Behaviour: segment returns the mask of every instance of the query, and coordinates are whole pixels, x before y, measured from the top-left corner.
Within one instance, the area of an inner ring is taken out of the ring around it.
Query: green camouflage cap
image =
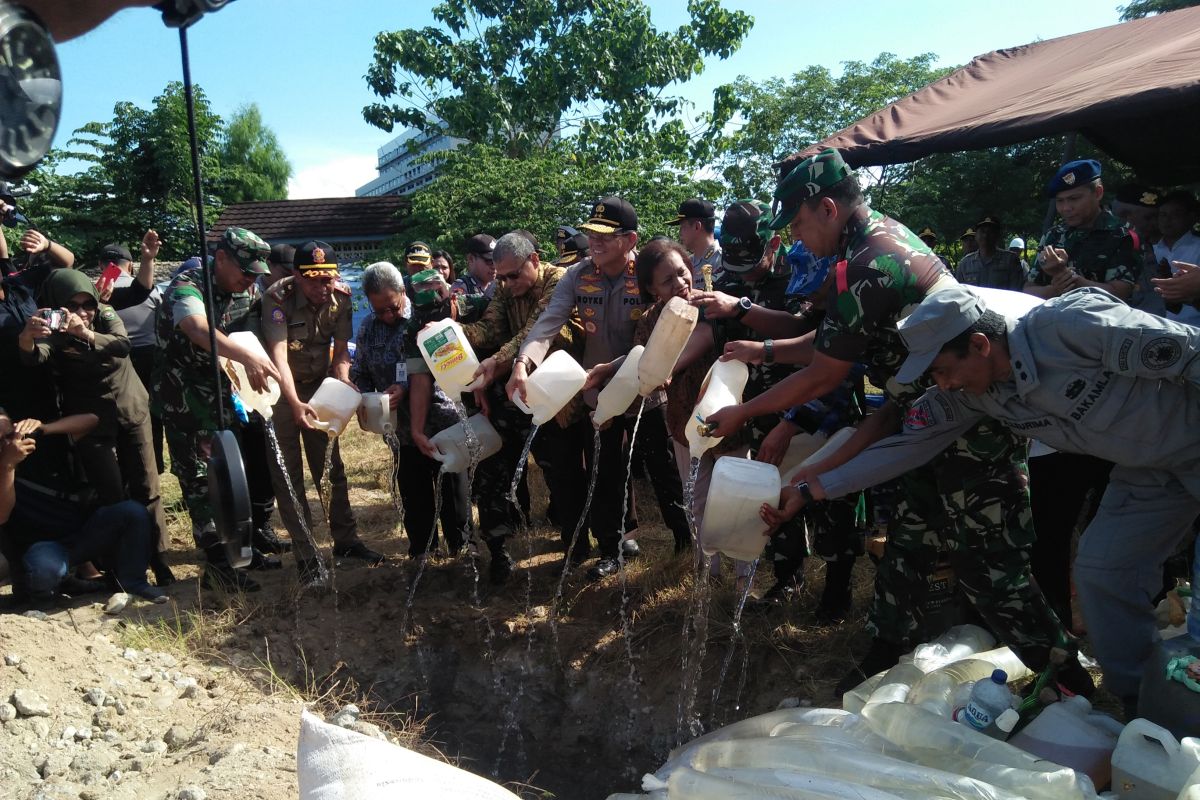
[[[268,259],[271,253],[271,246],[254,233],[244,228],[236,227],[228,227],[224,232],[219,246],[236,260],[243,272],[248,274],[265,275],[270,273]]]
[[[827,149],[800,162],[779,182],[772,199],[779,204],[774,218],[771,222],[771,227],[776,230],[781,229],[790,223],[801,203],[850,175],[851,171],[836,149]]]

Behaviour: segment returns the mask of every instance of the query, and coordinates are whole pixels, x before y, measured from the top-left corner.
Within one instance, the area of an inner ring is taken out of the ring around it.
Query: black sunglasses
[[[95,311],[98,309],[98,302],[94,299],[89,299],[80,304],[73,301],[69,301],[65,303],[65,308],[69,311],[74,312],[78,312],[82,310]]]

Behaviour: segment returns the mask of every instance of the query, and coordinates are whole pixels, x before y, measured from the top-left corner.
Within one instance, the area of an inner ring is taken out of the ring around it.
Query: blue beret
[[[1091,159],[1082,159],[1069,162],[1061,166],[1046,188],[1047,197],[1052,198],[1062,191],[1085,185],[1101,177],[1101,165],[1098,161]]]

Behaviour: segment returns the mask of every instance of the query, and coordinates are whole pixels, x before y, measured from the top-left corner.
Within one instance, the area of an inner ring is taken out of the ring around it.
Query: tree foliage
[[[255,103],[237,109],[225,127],[224,138],[219,156],[225,190],[221,199],[227,203],[243,202],[254,200],[278,200],[287,198],[288,182],[292,175],[292,168],[274,132],[264,125],[260,109]]]
[[[402,250],[409,241],[420,240],[453,253],[461,253],[465,238],[481,231],[497,236],[516,229],[529,229],[539,238],[544,252],[553,252],[553,234],[559,225],[577,226],[586,219],[593,203],[602,196],[614,194],[629,200],[638,212],[641,239],[670,232],[665,220],[674,218],[679,202],[691,196],[716,196],[721,188],[713,182],[696,181],[653,158],[582,160],[567,143],[554,143],[523,158],[512,158],[496,145],[468,144],[447,155],[437,179],[412,195],[413,209],[404,233],[386,247],[397,264],[402,262]]]
[[[116,103],[111,121],[89,123],[76,130],[66,150],[55,152],[24,180],[37,191],[23,206],[32,222],[74,251],[85,264],[108,242],[136,243],[149,227],[158,231],[163,240],[162,259],[182,259],[196,253],[198,246],[191,158],[183,84],[171,81],[147,110],[129,102]],[[228,128],[212,110],[201,88],[194,89],[198,142],[205,193],[205,222],[211,226],[226,203],[257,199],[275,199],[286,195],[286,181],[291,169],[272,132],[263,125],[258,109],[252,106],[235,114]],[[60,171],[64,160],[73,158],[88,165],[81,173],[67,174]]]
[[[1127,6],[1117,7],[1121,14],[1121,20],[1126,21],[1143,18],[1149,16],[1169,12],[1200,5],[1200,0],[1133,0]]]
[[[452,135],[517,156],[552,146],[557,137],[572,134],[578,150],[606,159],[659,151],[681,161],[698,156],[723,123],[730,108],[718,102],[718,114],[706,116],[707,136],[689,129],[682,118],[686,101],[666,93],[667,88],[703,72],[705,58],[726,58],[738,48],[754,22],[748,14],[724,9],[718,0],[688,0],[690,23],[671,33],[654,28],[647,5],[638,0],[446,0],[432,10],[440,26],[380,33],[376,38],[374,61],[366,76],[369,86],[382,100],[364,108],[365,120],[389,132],[398,124],[432,132],[441,118]]]
[[[720,144],[722,153],[717,164],[734,197],[769,198],[777,179],[773,165],[784,157],[799,151],[943,76],[953,69],[935,69],[936,54],[926,53],[905,60],[885,51],[871,62],[855,61],[845,62],[841,73],[836,76],[825,66],[811,66],[787,79],[775,78],[756,83],[743,76],[735,84],[732,101],[736,110],[735,130],[724,137]]]

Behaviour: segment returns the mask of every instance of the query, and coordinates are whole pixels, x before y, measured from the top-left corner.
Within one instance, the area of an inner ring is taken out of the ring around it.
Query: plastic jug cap
[[[998,684],[1007,684],[1008,680],[1008,674],[1002,669],[995,669],[990,677],[992,681]]]

